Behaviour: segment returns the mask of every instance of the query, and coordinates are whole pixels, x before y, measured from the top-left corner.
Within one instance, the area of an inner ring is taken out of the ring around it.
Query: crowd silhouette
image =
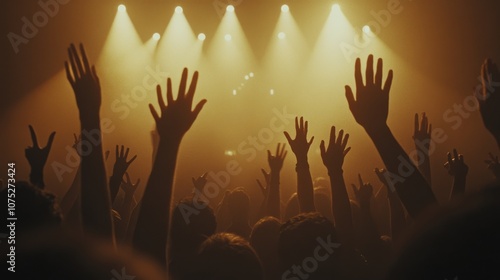
[[[295,131],[283,131],[287,143],[278,144],[275,151],[267,151],[268,171],[262,169],[263,179],[256,180],[264,197],[257,213],[253,213],[249,196],[244,186],[226,190],[219,205],[195,194],[204,192],[208,181],[207,174],[193,174],[192,195],[174,203],[172,197],[173,189],[187,187],[175,185],[175,172],[182,140],[202,111],[207,100],[193,104],[199,73],[183,70],[177,93],[174,93],[174,81],[167,79],[165,88],[157,86],[157,104],[148,105],[156,125],[153,165],[148,178],[132,179],[127,172],[138,155],[130,155],[130,147],[116,145],[112,155],[103,153],[100,114],[102,95],[98,73],[86,55],[84,47],[70,44],[65,64],[66,76],[73,90],[79,114],[80,130],[73,147],[82,158],[77,174],[63,197],[57,198],[48,191],[43,172],[56,132],[52,132],[45,147],[41,148],[34,127],[28,126],[33,144],[24,151],[31,169],[29,181],[17,182],[16,189],[18,225],[16,229],[18,241],[15,278],[20,279],[177,279],[183,280],[334,279],[500,279],[500,183],[500,162],[494,152],[484,156],[486,165],[470,168],[489,168],[495,179],[489,186],[477,186],[478,191],[466,192],[468,167],[465,157],[454,148],[442,161],[452,180],[452,189],[448,203],[438,203],[431,187],[430,143],[432,126],[426,114],[415,114],[413,139],[417,153],[417,162],[413,161],[394,136],[387,122],[393,71],[384,72],[383,60],[369,55],[364,65],[359,57],[354,64],[355,86],[345,85],[345,94],[351,114],[373,142],[385,166],[372,166],[383,187],[381,199],[375,199],[374,188],[359,175],[357,185],[351,185],[354,196],[349,198],[342,165],[350,150],[348,128],[330,127],[330,139],[318,141],[308,133],[308,121],[298,115],[295,120]],[[480,68],[482,86],[475,93],[485,127],[500,145],[500,74],[496,64],[488,58]],[[319,146],[321,158],[329,177],[320,187],[313,182],[307,157],[312,146]],[[282,197],[280,190],[280,177],[293,175],[282,173],[283,163],[295,156],[296,192],[290,197]],[[378,220],[390,220],[390,235],[381,235]],[[135,192],[142,181],[146,183],[142,199],[137,201]],[[115,160],[111,175],[105,171],[105,161],[108,157]],[[1,190],[3,199],[9,195],[6,186]],[[374,210],[388,207],[388,212]],[[3,210],[3,221],[9,215]],[[254,216],[258,216],[258,222],[252,222]]]

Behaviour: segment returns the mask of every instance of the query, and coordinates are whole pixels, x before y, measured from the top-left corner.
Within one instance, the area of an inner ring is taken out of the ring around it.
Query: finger
[[[307,135],[308,131],[308,121],[305,121],[304,130],[304,134]]]
[[[192,102],[197,86],[198,78],[199,74],[198,71],[195,71],[194,75],[193,73],[193,78],[192,78],[190,86],[188,92],[186,96],[186,99],[190,102]]]
[[[348,102],[348,105],[351,112],[354,113],[355,103],[356,105],[356,100],[354,99],[354,95],[351,88],[349,88],[351,87],[346,85],[345,88],[345,95]]]
[[[343,140],[342,145],[342,149],[346,149],[345,148],[347,145],[350,135],[348,134],[346,134]]]
[[[130,148],[127,148],[125,152],[124,158],[126,159],[128,156]]]
[[[360,187],[364,185],[362,178],[360,174],[358,174],[358,178],[360,186]]]
[[[285,137],[290,145],[292,146],[292,140],[288,132],[286,131],[283,132]]]
[[[125,176],[126,176],[127,183],[131,183],[130,177],[128,172],[125,172]]]
[[[129,166],[137,157],[137,155],[133,155],[135,156],[129,161],[127,163]]]
[[[158,114],[154,108],[155,107],[151,104],[149,104],[149,108],[154,119],[155,119],[156,123],[159,123],[157,122],[161,119],[160,118]]]
[[[447,155],[447,161],[450,165],[452,162],[452,157],[450,152],[448,152]]]
[[[280,145],[282,144],[278,143],[277,146],[275,156],[278,157],[279,155],[280,149]]]
[[[265,169],[261,169],[261,171],[265,178],[267,178],[269,174],[267,173]]]
[[[270,150],[267,150],[268,161],[269,161],[273,158],[272,157]]]
[[[428,134],[430,137],[432,134],[432,124],[429,124],[428,129],[427,135]]]
[[[295,119],[295,128],[296,136],[299,130],[299,120],[297,116]]]
[[[345,149],[343,153],[344,158],[345,157],[351,149],[351,147],[349,147]]]
[[[206,172],[200,177],[203,178],[205,181],[208,175],[208,172]]]
[[[459,154],[458,159],[462,164],[464,161],[463,155],[461,154]]]
[[[422,118],[421,130],[425,132],[427,132],[428,124],[428,120],[424,111]]]
[[[182,74],[181,83],[180,81],[179,89],[178,93],[177,100],[185,98],[184,97],[184,96],[186,89],[187,80],[188,72],[187,68],[184,68]]]
[[[30,134],[32,141],[34,149],[35,148],[39,148],[38,142],[37,141],[37,137],[35,132],[32,126],[30,124],[29,126]]]
[[[160,107],[161,112],[163,112],[165,110],[166,106],[164,102],[164,100],[162,94],[160,85],[157,85],[157,97],[158,103]]]
[[[335,143],[337,145],[341,145],[344,132],[342,128],[339,132],[337,139]]]
[[[108,149],[105,153],[105,160],[107,160],[109,156],[110,152]]]
[[[71,44],[71,49],[74,55],[74,60],[75,58],[77,68],[79,72],[78,72],[81,78],[84,74],[85,74],[83,68],[81,60],[79,55],[78,54],[77,50],[74,44]]]
[[[320,144],[320,151],[322,158],[326,155],[325,143],[323,139]]]
[[[374,74],[373,67],[373,55],[370,54],[368,57],[367,62],[365,74],[366,76],[366,86],[373,85]]]
[[[78,138],[76,134],[75,133],[73,134],[74,136],[75,143],[78,142]]]
[[[91,70],[86,53],[84,47],[82,43],[80,43],[80,51],[82,56],[83,64],[84,68],[86,73],[90,73],[91,71]]]
[[[383,65],[383,61],[380,57],[377,61],[377,70],[375,76],[375,84],[377,88],[381,88],[382,84]]]
[[[124,157],[124,147],[125,146],[121,145],[120,154],[119,152],[120,157]]]
[[[68,80],[73,87],[74,84],[74,79],[70,72],[69,66],[67,61],[64,62],[64,63],[66,74],[66,76]]]
[[[390,70],[388,76],[384,85],[384,86],[383,90],[386,96],[387,97],[388,97],[392,83],[393,79],[393,72],[394,71]]]
[[[357,58],[355,64],[355,77],[356,87],[358,91],[357,92],[364,86],[363,81],[363,80],[361,72],[361,62],[360,58]]]
[[[336,127],[334,126],[332,126],[330,132],[329,146],[330,144],[331,146],[333,142],[333,144],[335,143],[336,131]]]
[[[308,146],[312,146],[310,145],[312,144],[314,140],[314,136],[313,136],[308,143]]]
[[[196,119],[199,114],[207,102],[207,101],[208,100],[204,99],[200,101],[196,106],[192,113],[193,114],[193,118]]]
[[[357,195],[358,197],[358,189],[355,184],[351,184],[351,186],[356,197]]]
[[[456,149],[453,149],[453,155],[455,160],[458,160],[458,153]]]
[[[74,80],[78,80],[80,77],[80,75],[78,71],[77,72],[77,68],[75,60],[75,56],[71,48],[72,46],[74,49],[74,45],[72,43],[68,49],[68,54],[70,61],[71,68],[73,75]]]
[[[100,89],[100,84],[98,75],[97,75],[95,66],[92,66],[91,70],[92,70],[93,79],[94,79],[97,84],[99,91]]]
[[[115,157],[118,158],[119,158],[119,145],[116,145],[115,148]]]
[[[419,124],[418,113],[415,113],[414,122],[414,135],[416,135],[418,133],[419,129]]]
[[[172,82],[170,78],[167,78],[167,105],[169,104],[173,104],[174,100],[173,99],[173,97]]]
[[[50,151],[52,145],[56,132],[52,132],[49,137],[48,142],[45,148],[44,149],[48,151]]]

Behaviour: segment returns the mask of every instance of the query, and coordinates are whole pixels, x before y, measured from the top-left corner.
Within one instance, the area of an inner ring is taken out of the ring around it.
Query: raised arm
[[[123,179],[123,177],[131,163],[137,158],[137,155],[133,156],[130,160],[127,161],[128,154],[130,149],[126,148],[122,145],[120,149],[118,145],[116,145],[115,152],[116,158],[115,163],[113,169],[113,173],[109,180],[109,184],[111,201],[114,201],[118,192]]]
[[[133,239],[134,246],[141,251],[148,254],[166,267],[166,248],[170,217],[170,208],[177,155],[182,138],[192,125],[205,104],[206,100],[200,101],[192,111],[192,105],[198,78],[198,72],[194,73],[189,89],[186,91],[188,76],[188,70],[184,68],[176,101],[173,96],[171,78],[167,79],[167,105],[164,101],[161,88],[157,85],[157,93],[160,115],[151,104],[149,106],[155,121],[158,134],[160,138],[157,152],[149,179],[147,183],[141,203],[141,207]]]
[[[295,117],[295,123],[296,137],[292,140],[288,132],[285,131],[284,134],[292,150],[296,157],[297,163],[296,162],[297,182],[297,194],[301,213],[313,212],[315,211],[313,187],[313,184],[308,162],[307,154],[314,139],[314,136],[308,142],[307,138],[308,126],[308,121],[304,122],[303,117],[300,118],[300,123],[298,117]]]
[[[498,147],[500,148],[500,114],[498,113],[500,110],[500,73],[496,64],[491,59],[487,59],[483,64],[481,70],[481,76],[482,86],[475,91],[476,97],[479,103],[479,107],[483,122],[487,130],[490,132],[497,142]]]
[[[453,149],[453,155],[448,152],[447,155],[447,161],[444,165],[450,175],[453,176],[453,183],[452,190],[450,195],[450,199],[457,196],[464,194],[466,185],[466,178],[468,171],[468,167],[465,163],[462,154],[458,154],[457,149]]]
[[[371,202],[373,195],[373,186],[369,183],[364,183],[362,178],[360,174],[358,174],[359,186],[359,190],[356,185],[352,184],[353,191],[360,207],[361,217],[361,222],[360,220],[362,237],[361,243],[361,247],[370,246],[370,244],[376,243],[380,241],[380,236],[376,225],[371,214]]]
[[[321,155],[323,163],[327,169],[330,178],[332,198],[332,207],[335,224],[340,240],[349,243],[353,246],[354,242],[353,237],[354,235],[350,202],[347,192],[343,174],[343,165],[345,157],[351,148],[346,146],[349,138],[349,134],[344,135],[344,131],[340,130],[337,138],[336,134],[336,130],[335,126],[331,126],[330,137],[328,148],[325,148],[325,141],[321,142],[320,147]]]
[[[55,136],[55,132],[52,132],[49,137],[47,145],[43,149],[39,146],[36,134],[32,126],[29,124],[29,128],[32,141],[32,146],[27,147],[25,150],[25,156],[29,163],[31,168],[30,175],[30,182],[41,189],[45,188],[43,173],[44,168]]]
[[[82,178],[81,189],[82,219],[83,226],[85,231],[105,237],[114,243],[114,236],[109,192],[106,177],[102,146],[102,135],[100,125],[101,89],[97,74],[94,66],[90,67],[83,45],[80,43],[80,56],[72,43],[68,50],[70,63],[65,62],[65,66],[67,78],[73,89],[79,111],[79,115],[81,128],[82,142],[89,143],[92,147],[87,151],[81,153],[81,174]]]
[[[378,60],[376,73],[374,73],[373,66],[373,57],[371,54],[368,58],[366,72],[366,80],[364,84],[361,72],[361,62],[359,58],[356,61],[355,73],[356,87],[356,100],[351,88],[346,85],[346,96],[350,110],[358,124],[363,127],[375,145],[391,177],[390,183],[394,186],[398,193],[402,202],[411,216],[415,217],[430,205],[437,202],[429,185],[425,179],[417,169],[395,138],[386,123],[388,115],[389,95],[393,77],[393,73],[391,69],[383,86],[382,84],[383,66],[382,58]]]
[[[430,186],[431,184],[431,176],[430,153],[429,151],[431,140],[432,125],[428,123],[428,119],[425,113],[423,113],[421,122],[419,124],[419,118],[418,114],[415,114],[414,125],[414,130],[413,139],[415,144],[415,148],[417,152],[418,168],[421,173],[427,181]]]
[[[268,162],[271,170],[270,174],[269,187],[268,200],[267,198],[266,216],[273,216],[281,220],[281,209],[280,186],[280,173],[283,166],[283,163],[287,153],[285,149],[286,144],[279,144],[278,143],[274,157],[268,149]]]

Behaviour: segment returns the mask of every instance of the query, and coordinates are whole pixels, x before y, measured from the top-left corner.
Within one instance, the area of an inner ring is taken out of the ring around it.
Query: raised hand
[[[497,180],[500,180],[500,163],[498,157],[499,156],[494,156],[490,151],[489,155],[490,157],[491,158],[484,161],[487,165],[487,167],[493,174]]]
[[[130,149],[126,148],[122,145],[121,148],[117,145],[115,147],[115,152],[116,158],[113,169],[113,173],[109,181],[110,196],[112,201],[116,198],[122,181],[122,179],[128,168],[131,164],[137,157],[137,155],[133,156],[130,160],[127,161],[128,156]]]
[[[308,142],[307,138],[308,126],[308,122],[303,120],[303,117],[300,118],[300,123],[298,117],[295,117],[295,126],[296,134],[295,139],[292,140],[288,132],[285,131],[284,134],[290,146],[298,161],[303,160],[307,160],[307,154],[310,147],[315,137],[312,137]]]
[[[336,130],[335,126],[331,126],[330,137],[328,148],[326,150],[324,140],[321,141],[320,147],[321,155],[323,163],[329,171],[333,170],[337,171],[342,170],[342,166],[346,155],[352,149],[349,147],[346,148],[349,137],[349,134],[345,134],[345,138],[343,129],[339,131],[338,137],[336,137]]]
[[[392,238],[395,240],[399,238],[404,230],[406,226],[406,219],[403,206],[398,196],[394,184],[390,180],[390,175],[387,170],[375,168],[375,172],[377,176],[382,183],[388,190],[388,195],[390,210],[391,234]]]
[[[192,182],[195,190],[199,192],[199,193],[203,193],[205,185],[206,185],[208,181],[207,178],[208,173],[204,173],[204,174],[195,179],[196,178],[192,177]]]
[[[419,122],[419,117],[418,113],[415,114],[414,125],[414,131],[413,138],[414,140],[418,140],[427,144],[431,138],[432,126],[433,125],[429,124],[428,119],[425,113],[425,111],[422,115],[422,119],[420,123]],[[427,145],[427,149],[429,148]]]
[[[66,60],[65,67],[67,78],[73,89],[80,114],[80,119],[82,120],[93,117],[98,116],[101,104],[101,89],[98,77],[94,65],[90,66],[89,62],[87,58],[83,44],[80,44],[80,51],[81,57],[80,57],[74,44],[71,44],[68,51],[70,66]]]
[[[134,195],[140,183],[140,177],[135,184],[133,184],[127,171],[125,174],[126,180],[123,180],[122,183],[121,187],[123,191],[124,191],[126,196],[131,197]]]
[[[478,101],[483,122],[485,126],[495,138],[500,148],[500,114],[498,114],[500,107],[500,74],[497,66],[491,59],[487,59],[483,64],[481,68],[481,78],[482,84],[479,92],[476,90],[475,94]]]
[[[457,176],[466,176],[468,172],[468,167],[465,163],[462,154],[458,154],[457,150],[455,148],[453,151],[453,156],[452,154],[448,152],[447,155],[447,162],[445,162],[444,166],[448,171],[448,173],[452,176],[456,177]]]
[[[369,183],[364,183],[360,174],[358,174],[359,186],[359,190],[355,184],[351,185],[356,198],[360,204],[361,207],[368,206],[373,195],[373,188],[371,184]]]
[[[375,168],[374,171],[376,174],[378,178],[383,185],[388,188],[388,193],[389,197],[392,195],[396,195],[396,191],[393,184],[388,180],[390,176],[387,171],[388,170]]]
[[[167,104],[165,104],[162,94],[161,87],[157,85],[157,94],[161,117],[157,112],[152,104],[149,105],[150,110],[155,120],[158,132],[161,138],[169,137],[176,140],[181,140],[183,136],[189,129],[192,125],[200,112],[207,101],[208,100],[204,99],[198,103],[192,112],[193,98],[196,90],[198,75],[197,70],[194,74],[189,87],[186,93],[186,88],[188,75],[188,71],[186,67],[183,71],[178,93],[176,101],[173,97],[172,84],[170,77],[167,80],[167,91],[166,95],[167,99]]]
[[[378,59],[376,72],[374,77],[373,64],[373,56],[369,55],[367,62],[366,73],[366,80],[364,84],[361,72],[361,62],[359,58],[356,60],[355,69],[356,93],[356,99],[350,86],[345,86],[346,96],[350,110],[356,121],[368,131],[377,130],[386,125],[388,115],[389,93],[392,83],[393,73],[390,69],[387,79],[382,87],[383,65],[383,59]]]
[[[36,134],[32,126],[29,124],[29,128],[32,141],[32,146],[28,146],[25,150],[25,156],[29,163],[31,168],[30,179],[31,183],[43,189],[45,185],[43,179],[43,170],[50,152],[51,148],[56,132],[52,132],[49,137],[47,144],[43,149],[39,146]]]
[[[431,183],[430,153],[429,149],[430,149],[431,138],[432,126],[428,121],[425,111],[422,115],[422,119],[419,124],[419,115],[415,113],[413,141],[414,140],[417,151],[421,151],[417,154],[418,166],[419,170],[426,179],[429,184]]]
[[[272,173],[273,172],[280,172],[283,166],[283,163],[285,158],[287,154],[287,151],[285,151],[286,144],[284,144],[281,147],[281,143],[278,143],[274,157],[271,153],[269,149],[267,152],[268,156],[268,162]]]
[[[455,148],[452,154],[448,152],[447,155],[447,162],[443,165],[448,171],[449,174],[453,176],[453,184],[450,199],[458,195],[462,195],[465,192],[466,178],[468,171],[468,167],[464,161],[463,155],[459,154]]]
[[[266,170],[265,169],[261,169],[261,171],[263,175],[265,184],[262,184],[260,180],[258,179],[256,179],[256,181],[265,199],[267,199],[268,195],[269,188],[271,179],[271,174],[266,172]]]

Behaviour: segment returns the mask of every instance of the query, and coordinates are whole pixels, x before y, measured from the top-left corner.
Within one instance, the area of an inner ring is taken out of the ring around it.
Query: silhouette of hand
[[[194,186],[195,189],[201,193],[203,193],[204,188],[207,182],[208,182],[207,178],[207,174],[209,173],[204,173],[204,174],[195,179],[196,178],[192,177],[192,182]]]
[[[486,128],[497,138],[497,143],[500,139],[500,114],[498,114],[500,107],[500,74],[497,66],[491,59],[487,59],[483,64],[481,70],[481,78],[482,84],[480,92],[475,91],[475,94],[480,106],[480,110],[483,122]]]
[[[67,61],[65,63],[65,67],[67,78],[73,89],[80,114],[80,119],[91,117],[98,116],[101,104],[101,89],[98,77],[94,66],[89,64],[83,45],[80,43],[80,48],[81,58],[79,55],[74,44],[72,43],[68,49],[68,53],[70,62],[70,67]]]
[[[387,188],[388,188],[388,195],[390,196],[394,194],[395,195],[396,194],[396,190],[393,184],[389,181],[388,182],[389,176],[388,171],[384,169],[380,169],[376,168],[374,170],[378,178],[383,185]]]
[[[358,174],[359,186],[360,184],[359,190],[355,184],[351,185],[356,198],[360,204],[360,206],[362,206],[369,205],[371,198],[373,195],[373,188],[371,184],[369,183],[364,183],[360,174]]]
[[[307,141],[308,123],[306,120],[305,124],[302,116],[300,119],[300,124],[297,116],[295,119],[295,123],[296,137],[292,140],[288,132],[285,131],[284,134],[294,154],[296,155],[297,161],[303,160],[307,160],[307,154],[310,147],[314,139],[314,137],[311,138],[310,141]]]
[[[281,143],[278,143],[276,150],[276,152],[274,156],[271,154],[270,150],[267,151],[268,155],[268,162],[272,173],[273,172],[279,173],[282,169],[284,160],[287,154],[287,150],[286,152],[285,149],[286,144],[284,144],[281,147]]]
[[[456,149],[454,149],[453,152],[453,158],[451,153],[447,152],[447,161],[444,165],[450,175],[455,177],[460,176],[466,176],[468,172],[468,167],[464,162],[463,155],[458,153]]]
[[[386,125],[388,114],[389,93],[394,75],[391,69],[382,88],[383,60],[378,58],[376,74],[374,78],[373,63],[373,56],[369,55],[367,62],[365,82],[364,84],[361,72],[361,63],[359,57],[356,61],[355,68],[356,94],[356,100],[350,86],[345,86],[346,96],[350,110],[358,124],[364,127],[368,131],[376,130]]]
[[[122,181],[121,187],[125,193],[126,196],[131,197],[133,196],[138,187],[140,183],[140,177],[135,184],[133,184],[127,171],[125,174],[126,180]]]
[[[36,134],[32,126],[29,124],[29,128],[32,141],[32,146],[27,147],[25,150],[25,156],[28,161],[30,165],[32,170],[42,171],[46,163],[56,132],[52,132],[49,137],[47,144],[43,149],[39,146]]]
[[[413,139],[415,140],[419,140],[421,142],[426,143],[426,147],[428,151],[431,137],[432,127],[432,125],[428,123],[428,119],[425,113],[425,111],[422,115],[422,119],[419,125],[419,118],[418,114],[415,114],[414,129]]]
[[[130,150],[128,147],[125,151],[123,144],[119,150],[119,145],[116,145],[115,150],[116,158],[113,170],[113,175],[116,176],[121,179],[126,172],[131,163],[137,158],[137,155],[133,156],[128,162],[127,159]]]
[[[327,149],[325,149],[325,143],[322,139],[320,146],[321,155],[323,163],[329,171],[334,171],[342,170],[342,166],[346,155],[351,149],[350,147],[346,148],[349,137],[349,134],[345,134],[344,138],[344,131],[340,130],[336,140],[336,129],[334,125],[331,128],[329,144]]]
[[[261,190],[264,197],[266,198],[268,195],[269,185],[270,187],[271,174],[266,172],[264,169],[261,169],[262,174],[263,174],[265,185],[261,183],[262,182],[258,179],[256,179],[257,183],[259,186]]]
[[[497,179],[500,179],[500,163],[498,157],[499,156],[494,156],[490,151],[489,155],[490,157],[491,158],[484,161],[488,166],[487,167],[494,175]]]
[[[204,99],[196,105],[193,111],[191,110],[196,89],[198,77],[198,72],[195,72],[188,90],[186,91],[188,72],[187,67],[183,71],[178,93],[176,101],[173,98],[172,84],[170,78],[167,79],[167,91],[166,95],[167,99],[167,103],[166,105],[162,96],[161,88],[158,84],[157,89],[158,104],[159,102],[161,117],[157,112],[152,104],[149,104],[150,110],[155,120],[158,133],[161,139],[167,137],[180,141],[183,136],[189,129],[192,125],[200,112],[207,101]]]

